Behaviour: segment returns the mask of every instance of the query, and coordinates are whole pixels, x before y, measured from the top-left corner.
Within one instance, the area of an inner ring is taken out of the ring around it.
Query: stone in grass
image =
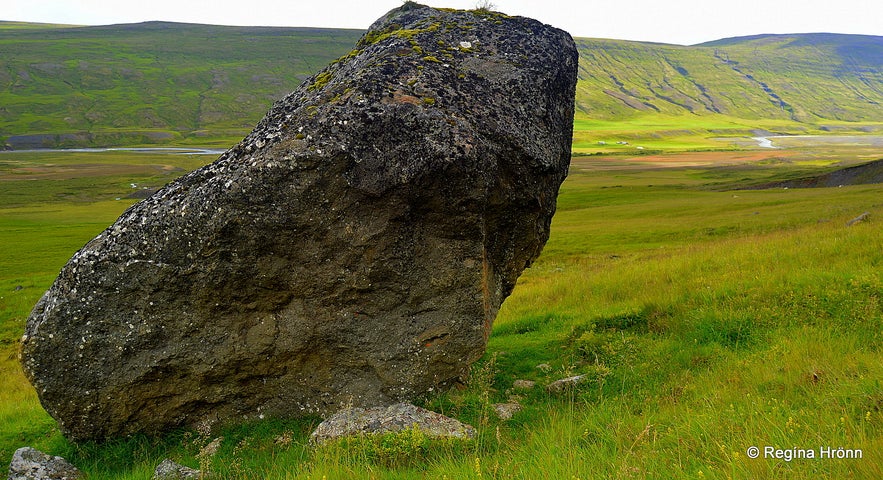
[[[367,434],[377,434],[394,433],[416,428],[429,437],[438,438],[469,439],[475,436],[474,428],[455,419],[406,403],[398,403],[387,407],[363,408],[356,407],[342,410],[323,421],[312,433],[310,439],[314,445],[319,445],[338,438]]]
[[[546,390],[551,393],[558,393],[567,391],[574,388],[586,379],[586,375],[578,375],[558,380],[551,383],[546,386]]]
[[[156,468],[152,480],[181,480],[207,478],[200,470],[193,469],[179,464],[169,459],[164,459]]]
[[[63,458],[56,456],[51,456],[30,447],[24,447],[19,449],[14,453],[9,468],[8,480],[72,480],[84,478],[83,473]]]
[[[852,226],[856,224],[869,221],[870,217],[870,212],[864,212],[862,214],[846,223],[846,226]]]
[[[525,391],[533,389],[536,385],[536,382],[529,380],[522,380],[520,379],[513,382],[513,389],[518,390]]]
[[[519,403],[515,402],[495,404],[492,405],[494,410],[499,419],[504,420],[508,420],[512,418],[514,414],[522,410],[523,408]]]

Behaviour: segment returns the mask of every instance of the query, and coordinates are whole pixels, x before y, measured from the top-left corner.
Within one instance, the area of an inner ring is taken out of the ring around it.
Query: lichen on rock
[[[317,426],[310,436],[311,444],[318,445],[346,437],[362,435],[379,435],[402,432],[411,429],[416,429],[429,438],[469,440],[475,436],[475,428],[455,419],[406,403],[397,403],[386,407],[362,408],[356,407],[346,408],[332,415]]]
[[[494,318],[522,272],[538,256],[548,237],[557,194],[569,166],[578,53],[569,34],[530,19],[468,11],[439,10],[409,3],[379,19],[350,53],[315,75],[275,105],[246,138],[209,165],[185,175],[134,206],[73,256],[31,313],[22,344],[22,363],[43,404],[70,439],[100,439],[140,432],[153,433],[206,421],[239,421],[262,417],[334,412],[343,406],[387,405],[444,388],[483,354]]]
[[[14,452],[8,471],[8,480],[79,480],[85,477],[83,473],[62,457],[52,456],[30,447],[23,447]]]

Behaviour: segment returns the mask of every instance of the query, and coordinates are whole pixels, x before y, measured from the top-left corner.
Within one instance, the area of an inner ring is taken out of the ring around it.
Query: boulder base
[[[445,387],[483,354],[494,317],[521,273],[539,254],[547,239],[558,191],[569,166],[578,53],[569,34],[529,19],[482,11],[438,10],[409,3],[381,18],[349,53],[278,102],[247,138],[209,165],[184,176],[127,210],[115,223],[75,254],[31,313],[22,345],[23,365],[44,406],[71,439],[102,439],[140,432],[157,433],[183,425],[332,412],[344,406],[386,405]]]

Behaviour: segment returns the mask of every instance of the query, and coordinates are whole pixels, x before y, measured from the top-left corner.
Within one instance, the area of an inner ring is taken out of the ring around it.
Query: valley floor
[[[74,445],[64,440],[17,365],[17,344],[29,311],[69,256],[136,200],[128,197],[135,189],[157,187],[214,157],[121,152],[37,153],[0,154],[0,434],[0,462],[8,461],[15,449],[28,444],[68,458],[94,479],[148,479],[164,457],[235,479],[407,479],[552,478],[671,479],[883,478],[883,253],[881,184],[834,188],[747,190],[752,185],[821,173],[883,157],[878,145],[829,144],[772,149],[576,156],[561,191],[551,237],[540,259],[526,272],[499,314],[485,357],[477,363],[464,387],[423,400],[424,406],[473,424],[480,432],[474,443],[450,444],[400,437],[377,443],[339,445],[313,450],[306,438],[319,419],[277,420],[228,427],[212,433],[181,431],[162,439],[132,438],[101,445]],[[540,385],[578,373],[588,380],[563,394],[513,389],[515,380],[534,380]],[[491,405],[515,400],[525,408],[508,421],[496,418]],[[206,455],[204,447],[222,436],[218,452]],[[848,226],[848,221],[867,211],[869,220]]]

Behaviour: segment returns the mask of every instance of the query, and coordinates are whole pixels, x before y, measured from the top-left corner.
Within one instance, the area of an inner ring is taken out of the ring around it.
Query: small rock
[[[518,390],[531,390],[536,386],[536,382],[529,380],[515,380],[513,383],[513,389]]]
[[[62,457],[48,455],[30,447],[19,448],[14,454],[9,469],[8,480],[71,480],[85,478],[81,472]]]
[[[179,464],[169,459],[164,459],[156,468],[152,480],[180,480],[204,478],[200,470],[193,469]]]
[[[550,371],[552,367],[548,364],[547,363],[543,363],[538,365],[537,364],[536,368],[544,372],[548,372]]]
[[[14,288],[14,291],[19,291],[23,290],[23,286],[21,285],[19,285]]]
[[[585,379],[585,375],[578,375],[555,381],[546,386],[546,390],[551,393],[556,393],[565,391],[574,387]]]
[[[502,420],[508,420],[512,418],[514,414],[522,410],[523,407],[517,403],[502,403],[500,404],[494,404],[492,405],[497,416]]]
[[[437,413],[406,403],[398,403],[388,407],[362,408],[348,408],[333,415],[321,423],[311,435],[311,443],[318,445],[341,437],[365,434],[381,434],[398,432],[416,427],[429,437],[466,439],[474,437],[475,429],[471,426]]]
[[[869,220],[870,216],[870,212],[864,212],[864,213],[846,223],[846,226],[852,226],[858,223],[865,222]]]

